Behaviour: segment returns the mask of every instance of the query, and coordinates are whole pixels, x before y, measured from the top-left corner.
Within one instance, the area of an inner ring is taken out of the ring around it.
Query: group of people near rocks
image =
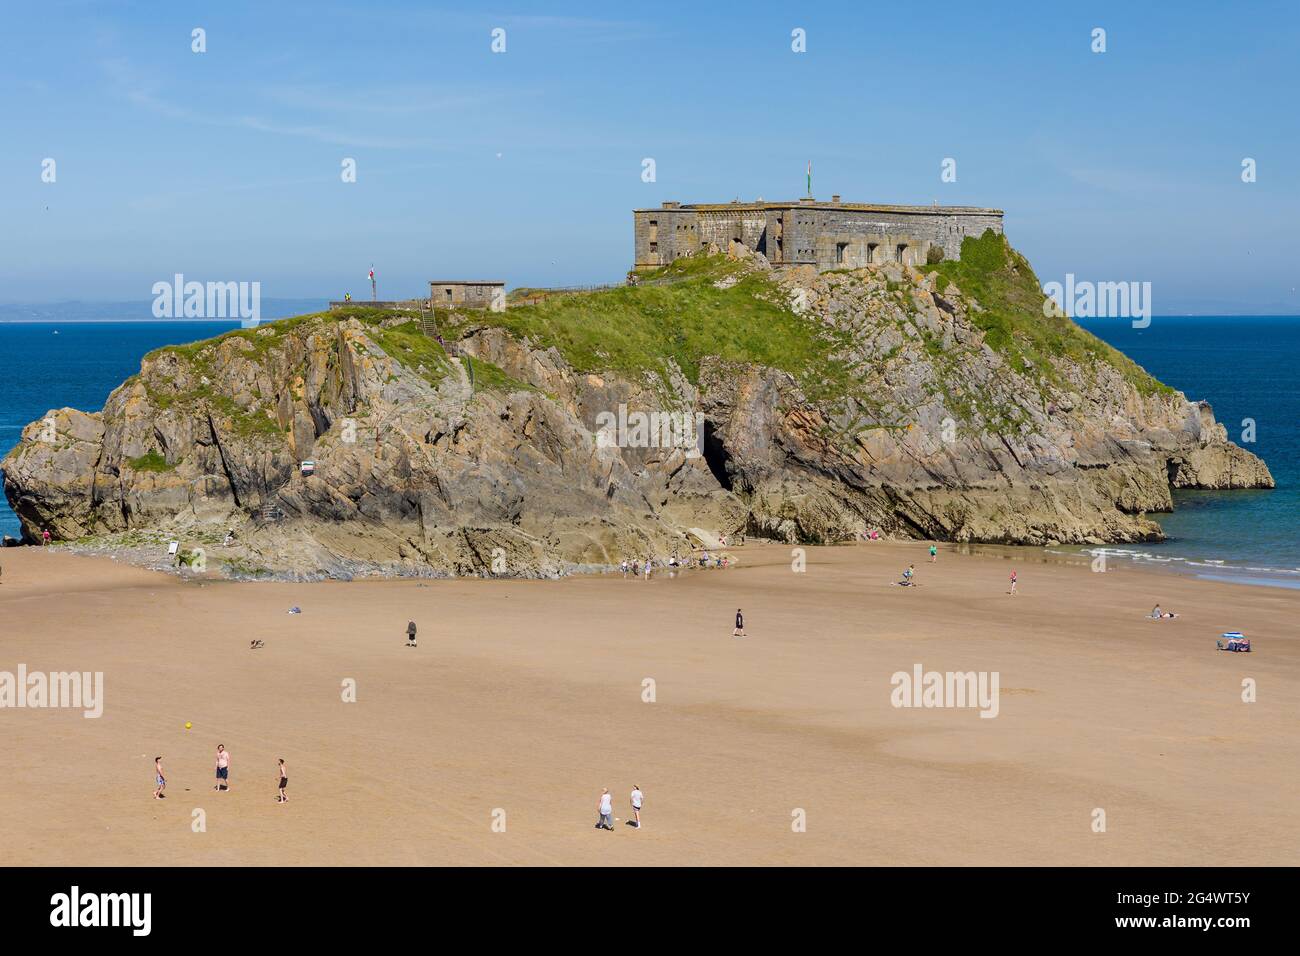
[[[619,570],[625,577],[630,574],[635,577],[643,576],[648,579],[655,569],[664,569],[673,572],[696,568],[702,569],[713,568],[727,569],[735,562],[732,556],[724,553],[712,554],[706,550],[697,555],[693,554],[683,557],[675,553],[667,559],[656,559],[648,556],[643,561],[639,559],[623,559],[619,565]]]

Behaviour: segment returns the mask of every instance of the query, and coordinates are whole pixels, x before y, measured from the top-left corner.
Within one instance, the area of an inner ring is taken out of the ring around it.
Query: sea
[[[1154,516],[1168,536],[1164,542],[1099,548],[1060,547],[1046,550],[1070,557],[1137,563],[1155,568],[1247,584],[1300,588],[1300,358],[1300,316],[1154,316],[1146,328],[1136,329],[1125,319],[1083,320],[1080,324],[1139,363],[1160,380],[1183,391],[1189,398],[1208,400],[1232,440],[1265,459],[1278,485],[1274,490],[1217,492],[1175,491],[1175,512]],[[238,327],[236,322],[156,320],[150,317],[151,303],[66,303],[0,306],[0,457],[18,442],[22,427],[54,408],[68,406],[88,411],[99,410],[112,389],[138,370],[142,355],[160,346],[198,341]],[[263,321],[324,309],[324,300],[262,300]],[[5,501],[0,503],[0,533],[18,537],[19,523]]]

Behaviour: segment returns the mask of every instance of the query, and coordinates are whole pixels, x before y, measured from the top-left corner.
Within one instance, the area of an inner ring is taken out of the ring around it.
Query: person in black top
[[[733,637],[745,637],[744,619],[741,609],[738,608],[736,614],[735,623],[735,627],[733,631]]]
[[[416,639],[417,628],[414,621],[409,621],[407,628],[407,645],[405,646],[413,647],[417,646]]]

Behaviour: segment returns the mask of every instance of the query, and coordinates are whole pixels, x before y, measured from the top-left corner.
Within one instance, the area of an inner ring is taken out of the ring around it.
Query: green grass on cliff
[[[166,461],[165,457],[156,451],[150,451],[144,455],[127,461],[132,469],[137,471],[158,473],[171,471],[175,467]]]
[[[641,284],[579,293],[554,292],[525,305],[512,293],[513,305],[503,312],[458,313],[451,326],[444,312],[437,316],[449,341],[470,327],[497,326],[542,348],[554,347],[575,371],[618,374],[670,392],[669,370],[675,365],[693,383],[698,384],[703,360],[713,356],[729,364],[766,366],[790,374],[808,400],[832,409],[836,432],[855,433],[867,428],[898,427],[899,409],[882,407],[871,368],[854,368],[849,359],[858,345],[851,330],[824,323],[818,315],[796,316],[768,273],[751,269],[746,263],[715,255],[688,257],[640,274]],[[954,285],[983,308],[968,310],[969,320],[984,332],[986,343],[1049,390],[1066,384],[1057,363],[1072,362],[1087,371],[1101,363],[1113,367],[1143,395],[1173,393],[1136,364],[1065,317],[1044,315],[1042,288],[1028,263],[1002,236],[991,232],[963,241],[961,259],[920,267],[935,276],[940,295]],[[260,353],[273,347],[289,330],[314,321],[324,328],[343,319],[359,319],[388,355],[436,386],[452,371],[452,360],[410,315],[355,306],[346,310],[301,316],[190,345],[167,347],[202,373],[217,342],[233,336],[244,338]],[[962,375],[963,355],[950,352],[939,338],[923,334],[922,347],[942,373],[940,386],[946,405],[965,418],[993,431],[1016,431],[1021,422],[1008,416],[1006,401],[967,386]],[[261,410],[245,411],[205,387],[187,396],[166,391],[166,383],[150,383],[150,397],[160,409],[181,401],[202,400],[231,417],[239,431],[252,435],[279,433],[279,424]],[[530,387],[489,362],[473,359],[474,390],[506,392]],[[912,283],[886,281],[886,289],[909,311],[914,308]]]
[[[390,357],[419,374],[432,385],[437,386],[451,370],[451,362],[440,344],[424,334],[418,321],[414,320],[387,328],[374,325],[369,333]],[[369,317],[362,317],[364,321],[370,321]]]
[[[616,372],[637,380],[648,374],[666,386],[671,362],[693,383],[698,383],[701,361],[710,355],[734,363],[754,363],[789,372],[812,399],[844,394],[851,384],[848,368],[832,356],[845,342],[838,332],[794,315],[776,293],[765,276],[748,272],[741,264],[717,256],[682,258],[666,267],[644,274],[650,284],[550,297],[538,304],[513,306],[504,312],[483,314],[482,321],[502,327],[541,346],[554,346],[578,372]]]
[[[996,351],[1034,367],[1048,381],[1060,382],[1051,359],[1066,359],[1086,368],[1099,361],[1115,367],[1142,395],[1171,394],[1175,391],[1152,377],[1133,361],[1062,315],[1044,315],[1042,287],[1026,259],[1012,248],[1004,236],[987,230],[980,238],[967,237],[963,240],[960,260],[919,267],[923,271],[937,274],[940,294],[949,282],[955,283],[964,295],[976,299],[985,311],[967,313],[971,321],[985,332],[985,341]]]

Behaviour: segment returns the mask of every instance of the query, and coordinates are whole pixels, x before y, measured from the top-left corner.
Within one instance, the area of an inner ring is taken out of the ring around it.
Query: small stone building
[[[464,308],[503,308],[505,303],[505,281],[489,280],[430,280],[430,304],[434,309],[455,307]]]
[[[775,266],[813,266],[819,271],[858,268],[865,265],[892,262],[919,265],[939,256],[957,260],[963,238],[981,236],[986,229],[1003,232],[1003,211],[990,208],[950,206],[911,206],[843,203],[837,194],[829,203],[807,198],[792,202],[734,202],[721,204],[685,204],[665,201],[660,208],[634,210],[635,269],[654,268],[713,245],[725,251],[736,242],[764,255]]]

